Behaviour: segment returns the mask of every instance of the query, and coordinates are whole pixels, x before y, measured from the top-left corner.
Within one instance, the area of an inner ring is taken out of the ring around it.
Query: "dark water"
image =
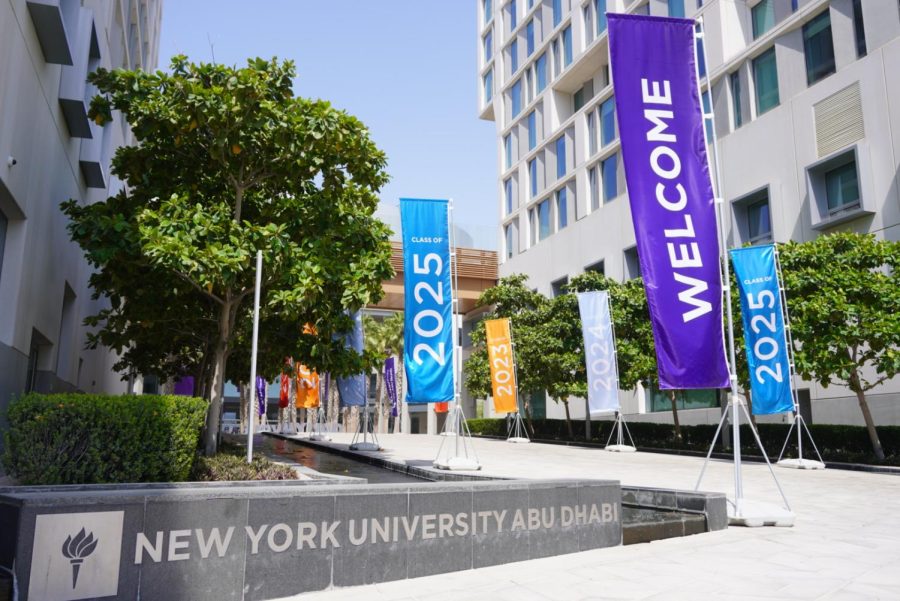
[[[269,453],[282,456],[304,466],[325,474],[363,478],[370,483],[423,483],[429,481],[375,466],[339,455],[323,451],[270,436],[262,436],[254,439],[254,446]]]

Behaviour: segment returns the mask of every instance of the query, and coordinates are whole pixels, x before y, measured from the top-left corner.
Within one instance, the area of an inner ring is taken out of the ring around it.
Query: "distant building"
[[[715,122],[707,126],[707,137],[717,136],[723,167],[726,232],[731,248],[748,243],[810,239],[837,230],[871,232],[884,239],[900,240],[900,128],[900,7],[896,1],[841,0],[478,0],[479,117],[496,122],[499,175],[496,188],[500,218],[500,276],[523,272],[541,293],[556,296],[571,277],[592,269],[622,281],[641,274],[625,185],[609,68],[605,12],[703,18],[708,63],[699,62],[703,104],[715,110]],[[801,410],[813,422],[862,424],[855,397],[847,388],[800,383]],[[671,421],[669,401],[657,389],[623,393],[623,410],[632,420]],[[716,391],[691,391],[681,399],[682,423],[718,422],[721,404]],[[876,424],[900,423],[900,383],[896,379],[868,394]],[[563,407],[537,396],[531,402],[536,417],[563,417]],[[584,417],[584,402],[574,402],[573,417]]]
[[[110,161],[117,147],[134,142],[128,125],[117,112],[112,122],[102,127],[87,118],[88,103],[97,90],[85,79],[97,67],[153,70],[157,66],[162,0],[15,0],[0,4],[0,152],[0,421],[11,398],[29,391],[126,392],[127,384],[111,367],[116,358],[108,349],[86,351],[84,318],[97,312],[104,301],[92,301],[88,280],[91,271],[78,245],[70,241],[60,203],[72,197],[82,203],[101,202],[124,187],[110,172]]]

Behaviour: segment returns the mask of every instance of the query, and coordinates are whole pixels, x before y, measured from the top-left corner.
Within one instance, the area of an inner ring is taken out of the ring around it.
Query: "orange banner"
[[[496,413],[514,413],[518,410],[515,386],[514,361],[511,340],[509,318],[489,320],[485,321],[488,356],[490,368],[492,386],[494,409]]]
[[[319,405],[319,378],[316,371],[311,371],[305,366],[298,363],[296,375],[297,376],[296,399],[296,408],[301,409],[317,408]]]
[[[449,409],[449,402],[438,402],[434,403],[434,413],[448,413]]]

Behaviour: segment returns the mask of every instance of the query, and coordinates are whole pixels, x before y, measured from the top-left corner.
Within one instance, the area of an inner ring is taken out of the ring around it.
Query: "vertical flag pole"
[[[786,467],[795,467],[803,469],[825,469],[825,464],[808,428],[806,429],[819,460],[803,460],[802,437],[802,430],[806,426],[805,421],[800,411],[798,390],[796,385],[794,352],[789,312],[786,295],[786,289],[782,272],[779,253],[777,244],[774,244],[774,254],[783,314],[785,345],[787,351],[790,371],[791,387],[795,418],[793,426],[797,428],[798,460],[781,460],[790,436],[789,432],[777,461],[778,465]]]
[[[717,138],[713,130],[712,140],[713,158],[715,165],[715,177],[713,182],[714,200],[720,249],[720,259],[723,271],[723,285],[727,324],[729,359],[729,378],[731,387],[728,393],[728,403],[732,411],[735,502],[735,514],[740,516],[743,497],[740,433],[740,416],[737,405],[739,401],[735,394],[737,383],[730,281],[730,267],[726,247],[726,241],[722,216],[722,177],[718,149]],[[703,111],[704,134],[708,120],[715,129],[714,112],[710,90],[710,112],[706,113],[703,106],[698,61],[694,58],[698,97]],[[702,15],[697,21],[700,28],[699,32],[695,29],[695,57],[696,55],[696,39],[704,40],[705,31]],[[706,65],[706,44],[703,42],[703,60]]]
[[[447,205],[447,216],[450,256],[451,300],[452,329],[451,333],[454,389],[454,406],[447,416],[447,422],[445,422],[444,434],[448,434],[454,438],[454,452],[452,456],[443,454],[447,436],[442,440],[437,459],[433,462],[433,466],[444,469],[481,470],[481,465],[471,441],[471,437],[461,405],[460,381],[461,373],[461,354],[458,349],[459,335],[457,326],[458,304],[458,261],[453,218],[453,199],[449,199]]]
[[[621,407],[621,402],[617,392],[618,408],[615,415],[617,442],[615,445],[610,445],[608,439],[605,450],[620,452],[634,452],[636,449],[633,439],[622,414]],[[616,337],[611,302],[611,295],[607,292],[607,307],[609,319],[611,339],[612,339],[614,374],[614,390],[619,391],[619,378]],[[631,445],[627,445],[625,441],[625,434],[627,433]]]
[[[250,400],[248,410],[248,430],[247,453],[247,462],[252,464],[253,452],[253,444],[254,416],[257,410],[256,385],[259,314],[262,267],[262,252],[258,249],[256,259],[256,272],[254,298],[254,307],[252,337],[250,386],[251,389]]]
[[[516,411],[512,429],[508,434],[507,442],[518,443],[530,443],[530,438],[524,425],[522,416],[520,412],[518,390],[517,365],[515,355],[515,343],[513,339],[512,320],[508,318],[509,328],[510,352],[512,365],[513,381],[513,388],[516,404]]]
[[[702,95],[700,85],[699,66],[696,57],[696,39],[704,40],[705,29],[702,15],[697,21],[700,31],[694,28],[695,46],[695,68],[698,98],[703,112],[704,131],[707,121],[713,126],[712,144],[715,167],[715,178],[712,183],[714,195],[723,279],[724,300],[727,322],[727,331],[729,358],[729,371],[730,389],[728,393],[729,407],[732,413],[732,425],[735,498],[733,516],[729,516],[730,522],[737,525],[754,526],[774,525],[779,526],[791,526],[795,517],[791,511],[785,495],[768,459],[757,432],[751,427],[756,441],[766,461],[767,466],[785,503],[785,510],[755,503],[753,509],[747,508],[744,501],[742,475],[740,430],[740,410],[747,411],[745,404],[736,394],[737,382],[730,281],[731,277],[722,212],[724,203],[721,164],[715,132],[715,116],[712,100],[712,90],[708,80],[708,89],[710,96],[710,112],[706,112],[702,105]],[[703,47],[704,64],[707,64],[706,47],[704,42]],[[706,467],[705,462],[700,476],[701,480]],[[707,463],[712,450],[712,445],[707,456]],[[723,415],[723,421],[727,414],[727,410]],[[697,489],[700,483],[698,479]]]

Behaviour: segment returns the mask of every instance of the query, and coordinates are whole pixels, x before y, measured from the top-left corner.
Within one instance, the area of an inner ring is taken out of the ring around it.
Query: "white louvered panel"
[[[859,82],[855,83],[826,98],[814,105],[814,114],[818,157],[824,157],[865,137],[860,95]]]

